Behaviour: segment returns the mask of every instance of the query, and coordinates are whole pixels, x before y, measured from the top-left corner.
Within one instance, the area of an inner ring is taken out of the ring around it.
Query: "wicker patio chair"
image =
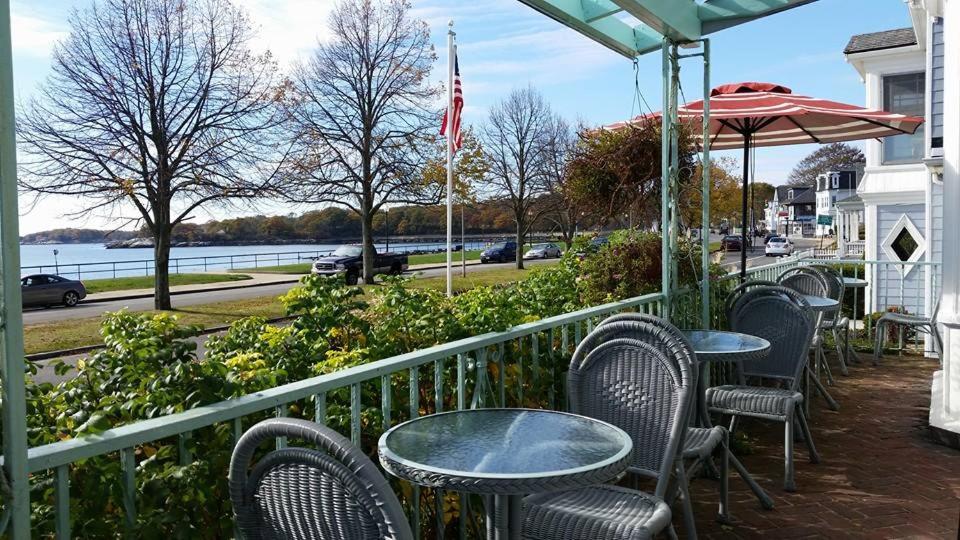
[[[768,290],[760,289],[745,294],[738,303],[732,325],[734,331],[761,337],[772,343],[770,353],[763,360],[745,360],[740,364],[744,377],[777,381],[781,386],[723,385],[707,389],[706,395],[709,411],[732,416],[730,433],[737,417],[742,416],[784,422],[785,463],[784,488],[788,491],[795,491],[793,451],[796,424],[798,424],[810,453],[810,461],[816,464],[819,460],[802,407],[804,396],[798,391],[807,361],[810,344],[815,332],[814,320],[809,313],[809,307],[799,294],[785,287],[777,287],[778,295],[771,295]]]
[[[609,323],[595,330],[576,350],[568,374],[568,394],[571,411],[613,423],[631,435],[635,447],[629,472],[656,479],[656,487],[653,494],[618,486],[604,485],[573,491],[532,495],[524,500],[523,537],[528,540],[622,540],[647,539],[667,528],[672,532],[670,507],[664,502],[686,430],[694,383],[692,366],[683,354],[677,354],[683,347],[667,330],[651,324],[627,321]],[[595,335],[628,331],[636,335],[650,334],[642,340],[628,338],[596,339]]]
[[[765,280],[750,280],[739,285],[731,291],[725,299],[724,312],[729,322],[731,320],[732,310],[738,299],[744,294],[759,287],[777,286],[780,285],[776,282]]]
[[[413,536],[401,506],[390,486],[371,460],[348,440],[329,428],[301,419],[276,418],[258,423],[242,436],[234,449],[229,469],[229,486],[236,524],[243,538],[251,539],[372,540],[377,539],[412,540]],[[251,468],[252,461],[259,446],[266,441],[273,441],[278,437],[302,440],[312,448],[289,447],[269,452]]]
[[[918,332],[931,335],[936,352],[942,365],[943,359],[943,345],[938,326],[938,316],[941,298],[937,298],[931,317],[890,312],[884,313],[876,323],[873,364],[878,366],[885,339],[885,330],[887,325],[897,325],[910,328]]]
[[[598,325],[598,329],[608,324],[623,321],[632,321],[652,324],[660,327],[671,333],[683,346],[680,352],[686,356],[694,368],[692,372],[695,378],[696,398],[690,410],[691,421],[684,437],[681,458],[677,466],[685,468],[677,474],[688,481],[700,466],[706,467],[717,473],[710,460],[718,447],[722,446],[725,450],[728,446],[728,439],[726,427],[712,425],[703,397],[705,389],[702,370],[708,366],[699,362],[685,334],[672,324],[656,316],[639,313],[623,313],[609,317]],[[719,472],[720,486],[720,499],[718,515],[722,521],[728,520],[728,454],[724,451],[721,460],[721,467]],[[646,336],[653,336],[649,333],[642,333],[635,336],[628,329],[624,334],[617,333],[609,337],[634,337],[641,340]],[[684,512],[689,507],[685,503]],[[699,418],[699,424],[693,420]]]

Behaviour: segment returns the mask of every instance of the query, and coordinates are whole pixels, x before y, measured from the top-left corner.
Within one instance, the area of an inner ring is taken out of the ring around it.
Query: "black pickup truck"
[[[312,274],[327,275],[344,274],[347,285],[356,285],[363,273],[362,247],[355,245],[345,245],[339,247],[329,255],[316,259],[311,268]],[[383,253],[377,253],[375,259],[374,275],[381,274],[397,275],[408,269],[408,258],[405,254]]]

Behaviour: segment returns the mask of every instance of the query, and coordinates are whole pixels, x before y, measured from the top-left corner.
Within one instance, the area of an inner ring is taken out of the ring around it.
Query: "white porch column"
[[[956,439],[960,442],[960,242],[955,240],[943,242],[943,276],[940,320],[944,326],[944,368],[935,374],[932,388],[930,418],[931,426],[953,433]],[[944,0],[945,77],[944,112],[944,208],[957,208],[960,203],[960,0]],[[944,238],[960,239],[960,212],[948,211],[944,213]]]

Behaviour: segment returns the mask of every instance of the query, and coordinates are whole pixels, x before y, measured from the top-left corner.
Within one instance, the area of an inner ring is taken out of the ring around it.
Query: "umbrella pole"
[[[747,254],[746,249],[747,243],[748,189],[750,158],[750,135],[744,132],[744,149],[743,172],[742,201],[742,216],[741,223],[742,235],[741,258],[741,269],[740,274],[741,282],[746,281],[747,259]]]

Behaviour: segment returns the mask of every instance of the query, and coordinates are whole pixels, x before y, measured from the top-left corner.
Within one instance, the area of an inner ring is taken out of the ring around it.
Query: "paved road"
[[[755,248],[752,253],[748,248],[747,257],[747,268],[762,266],[775,263],[778,259],[774,257],[769,257],[765,256],[763,246],[762,239],[757,239]],[[727,269],[731,271],[739,270],[740,266],[740,252],[724,252],[721,264]],[[797,251],[804,250],[820,246],[820,240],[812,238],[791,237]]]
[[[72,308],[55,307],[46,309],[42,308],[24,310],[24,325],[46,323],[70,319],[97,317],[106,312],[117,311],[124,308],[134,311],[144,311],[153,309],[153,298],[148,298],[132,299],[90,303],[82,303]],[[288,291],[295,284],[277,284],[256,287],[208,291],[196,293],[174,295],[171,299],[174,308],[181,308],[194,305],[232,301],[267,296],[278,296]],[[513,263],[473,265],[466,266],[469,273],[485,269],[512,267]],[[417,273],[423,277],[444,276],[445,270],[441,269],[422,270]],[[526,265],[544,264],[544,261],[525,261]],[[459,265],[455,271],[460,272]]]

